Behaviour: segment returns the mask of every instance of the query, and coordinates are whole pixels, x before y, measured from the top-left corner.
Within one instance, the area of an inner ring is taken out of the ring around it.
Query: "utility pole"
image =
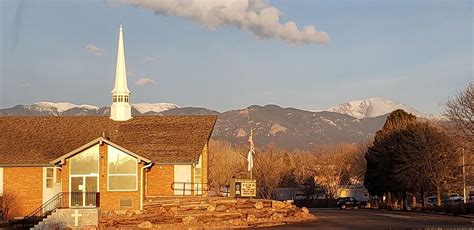
[[[462,162],[463,178],[463,197],[464,203],[467,203],[466,186],[466,182],[465,167],[465,151],[463,147],[462,152]]]

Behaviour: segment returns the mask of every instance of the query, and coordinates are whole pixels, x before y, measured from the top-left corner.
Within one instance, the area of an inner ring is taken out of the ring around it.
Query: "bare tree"
[[[312,167],[316,174],[315,179],[316,183],[324,189],[326,197],[333,199],[337,197],[337,193],[340,185],[346,185],[350,183],[350,178],[349,171],[352,154],[356,151],[355,145],[345,144],[334,146],[328,146],[320,150],[320,152],[315,155],[318,159],[317,163]]]
[[[9,217],[9,213],[14,204],[14,203],[16,200],[16,195],[11,193],[6,193],[5,191],[2,196],[2,200],[3,210],[2,217],[4,220],[8,218]]]
[[[450,121],[454,122],[455,126],[455,132],[460,139],[464,140],[463,144],[469,144],[464,146],[465,147],[474,150],[474,91],[474,82],[470,82],[464,90],[460,92],[453,98],[446,103],[446,111],[445,115]]]
[[[233,177],[238,178],[240,177],[245,178],[247,172],[246,169],[246,158],[242,154],[243,150],[241,151],[237,148],[233,147],[228,143],[221,141],[217,141],[211,140],[209,150],[209,183],[211,187],[214,191],[219,191],[220,187],[224,185],[229,185],[230,181]]]
[[[284,154],[283,150],[279,150],[272,146],[257,151],[254,158],[254,174],[257,181],[258,191],[261,197],[266,199],[270,199],[273,191],[278,187],[284,175],[289,169],[285,164],[283,160]]]

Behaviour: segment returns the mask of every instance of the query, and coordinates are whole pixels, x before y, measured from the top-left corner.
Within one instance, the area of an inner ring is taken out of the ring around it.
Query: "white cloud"
[[[141,86],[149,85],[154,84],[152,85],[156,84],[156,81],[150,78],[142,77],[135,81],[135,84]]]
[[[89,44],[85,46],[86,51],[97,56],[101,56],[102,52],[103,54],[104,49],[100,48],[99,49],[96,45],[90,44]]]
[[[188,18],[197,22],[212,30],[222,26],[231,26],[247,32],[259,38],[268,38],[279,39],[294,44],[305,44],[316,43],[323,44],[329,42],[329,35],[325,32],[319,31],[312,25],[307,25],[299,29],[294,21],[289,21],[284,24],[280,23],[282,12],[276,8],[269,5],[266,0],[170,0],[160,1],[138,0],[121,0],[122,3],[129,4],[139,8],[151,10],[156,14],[178,16]]]
[[[132,77],[138,76],[135,72],[127,71],[127,76]]]
[[[156,60],[152,57],[148,57],[146,58],[142,61],[146,64],[151,64],[156,62]]]

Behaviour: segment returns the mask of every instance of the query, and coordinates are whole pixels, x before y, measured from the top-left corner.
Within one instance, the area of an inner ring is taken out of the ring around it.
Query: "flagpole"
[[[250,133],[248,143],[249,141],[250,147],[247,158],[248,164],[248,169],[250,176],[250,180],[254,179],[253,178],[253,174],[252,176],[253,170],[253,156],[254,152],[253,135],[253,131],[254,130],[250,129]]]

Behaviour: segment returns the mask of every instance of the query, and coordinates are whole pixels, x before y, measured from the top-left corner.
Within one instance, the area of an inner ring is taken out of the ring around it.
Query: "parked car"
[[[450,195],[448,200],[451,201],[455,202],[459,202],[464,200],[464,197],[458,194],[453,194],[451,195]]]
[[[427,206],[434,207],[432,206],[437,206],[437,197],[435,196],[430,196],[432,197],[427,197],[427,203],[426,201]]]
[[[341,197],[339,198],[338,199],[337,206],[341,209],[345,209],[352,208],[356,209],[361,208],[365,208],[367,204],[366,202],[357,200],[353,197]]]

